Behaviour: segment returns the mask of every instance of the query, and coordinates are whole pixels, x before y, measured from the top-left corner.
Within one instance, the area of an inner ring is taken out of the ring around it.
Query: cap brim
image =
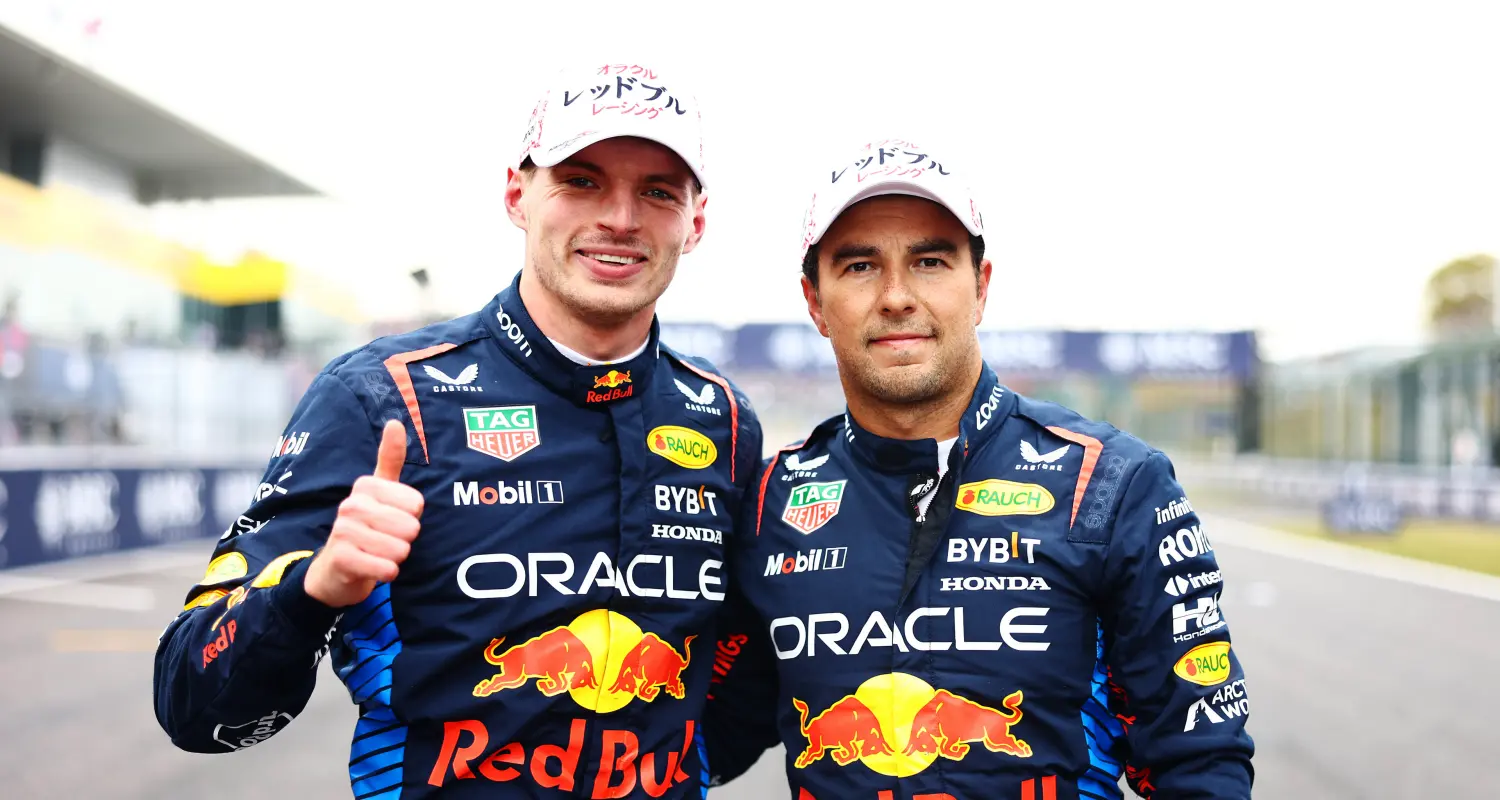
[[[696,161],[696,154],[684,153],[678,146],[659,137],[643,131],[623,130],[617,128],[609,131],[591,131],[550,147],[538,147],[527,154],[533,163],[541,167],[552,167],[586,148],[606,139],[625,137],[644,139],[660,145],[670,150],[682,160],[684,164],[694,175],[700,186],[706,188],[708,184],[703,174],[693,166]]]
[[[899,178],[876,182],[864,187],[840,205],[815,228],[812,243],[820,241],[827,231],[843,212],[858,203],[877,196],[896,195],[914,196],[940,204],[956,217],[969,233],[975,236],[983,236],[983,229],[975,225],[969,212],[967,195],[961,198],[946,198],[927,188]]]

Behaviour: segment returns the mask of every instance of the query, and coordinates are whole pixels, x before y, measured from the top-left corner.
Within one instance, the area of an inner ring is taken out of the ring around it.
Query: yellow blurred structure
[[[0,173],[0,244],[32,255],[50,252],[71,253],[155,282],[187,297],[223,307],[280,301],[301,303],[326,316],[354,325],[364,321],[350,292],[320,277],[259,252],[246,252],[236,263],[222,264],[178,243],[166,241],[136,227],[106,203],[64,186],[42,189]]]

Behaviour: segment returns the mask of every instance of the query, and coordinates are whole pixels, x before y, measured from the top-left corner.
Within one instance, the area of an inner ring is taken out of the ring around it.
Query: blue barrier
[[[1334,533],[1373,533],[1394,535],[1400,531],[1404,518],[1402,507],[1393,498],[1362,492],[1348,492],[1326,501],[1320,507],[1325,528]]]
[[[985,360],[1000,373],[1042,376],[1069,373],[1130,378],[1251,378],[1260,366],[1255,333],[1248,331],[1224,332],[1163,331],[1155,332],[1046,331],[1006,331],[980,330],[979,337]],[[662,340],[683,351],[708,358],[724,370],[768,370],[797,373],[833,373],[836,367],[830,343],[809,324],[749,324],[733,329],[706,324],[662,324]]]
[[[262,477],[262,470],[242,468],[167,467],[143,469],[0,470],[0,568],[22,566],[197,538],[218,537],[249,505]]]

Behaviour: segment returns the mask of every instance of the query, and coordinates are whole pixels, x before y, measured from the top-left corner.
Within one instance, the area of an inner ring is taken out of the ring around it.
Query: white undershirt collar
[[[631,360],[641,355],[649,344],[649,337],[637,348],[632,352],[620,358],[606,361],[591,359],[554,340],[549,337],[549,341],[559,353],[572,362],[584,366],[593,366],[619,363]]]

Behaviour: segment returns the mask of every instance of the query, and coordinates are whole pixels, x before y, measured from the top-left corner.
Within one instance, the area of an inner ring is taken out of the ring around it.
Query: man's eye
[[[873,265],[869,262],[854,262],[846,266],[846,271],[851,272],[865,272],[873,269]]]
[[[565,183],[576,188],[588,188],[595,185],[592,180],[584,177],[574,177],[566,180]]]
[[[931,268],[939,268],[945,266],[945,262],[941,258],[931,257],[919,259],[917,266]]]
[[[674,201],[676,198],[671,193],[659,188],[654,188],[647,191],[648,196],[658,199],[670,201]]]

